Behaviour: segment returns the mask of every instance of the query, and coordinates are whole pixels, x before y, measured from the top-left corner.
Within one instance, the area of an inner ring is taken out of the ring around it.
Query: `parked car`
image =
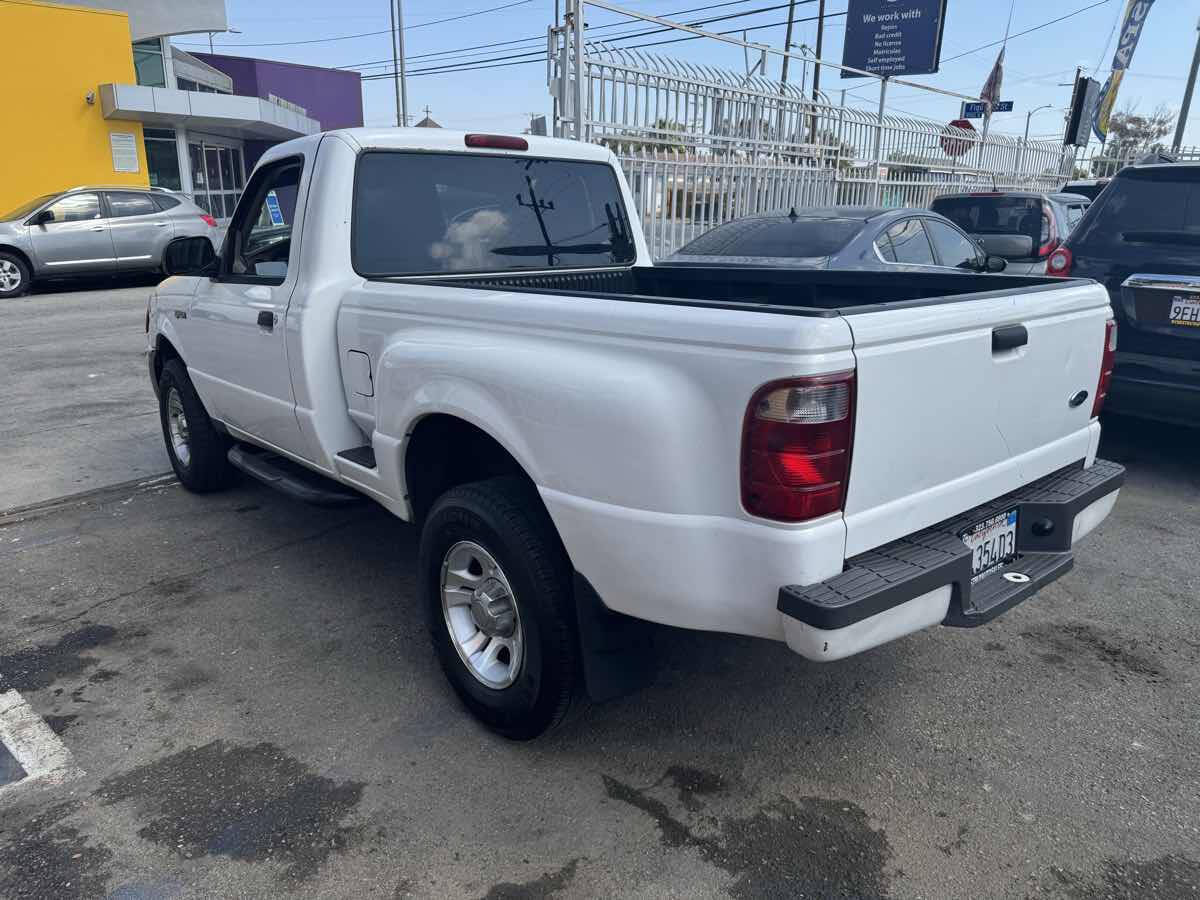
[[[662,262],[666,264],[727,264],[835,269],[862,269],[917,272],[924,271],[999,272],[1005,268],[1003,260],[988,257],[973,240],[944,217],[921,209],[890,209],[871,207],[835,206],[803,209],[749,216],[719,225],[681,247]]]
[[[38,197],[5,214],[0,214],[0,299],[20,296],[40,279],[129,272],[161,270],[163,249],[175,237],[202,236],[217,244],[217,223],[212,217],[181,194],[158,189],[122,187],[81,187]]]
[[[1200,162],[1127,166],[1114,177],[1068,240],[1048,258],[1047,272],[1052,275],[1093,278],[1107,287],[1119,326],[1119,344],[1110,389],[1109,410],[1135,416],[1200,425]]]
[[[951,271],[835,271],[781,266],[653,266],[620,165],[608,149],[583,142],[419,129],[354,129],[301,138],[267,149],[248,182],[218,258],[204,238],[177,239],[166,253],[171,272],[147,302],[147,346],[168,457],[183,486],[195,492],[219,490],[238,469],[296,497],[330,504],[366,496],[419,527],[418,592],[438,659],[460,698],[487,726],[511,738],[532,738],[561,718],[578,687],[608,698],[634,687],[646,671],[637,620],[780,640],[810,660],[838,660],[931,625],[974,626],[989,621],[1071,569],[1073,544],[1104,520],[1116,500],[1124,469],[1095,458],[1100,430],[1093,394],[1109,361],[1110,309],[1097,283]],[[258,240],[263,227],[288,230],[287,239]]]
[[[1106,178],[1088,179],[1071,181],[1064,185],[1062,192],[1086,197],[1094,202],[1112,178]]]
[[[931,209],[943,215],[978,241],[988,253],[1000,256],[1008,262],[1007,272],[1011,274],[1042,274],[1045,270],[1045,261],[1049,255],[1080,221],[1091,201],[1085,196],[1062,193],[1045,194],[1031,192],[1014,191],[1010,192],[988,192],[942,195],[932,202]]]

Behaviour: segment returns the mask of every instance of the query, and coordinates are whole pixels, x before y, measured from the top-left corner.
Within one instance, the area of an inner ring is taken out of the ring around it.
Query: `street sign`
[[[967,119],[958,119],[950,122],[943,131],[939,141],[944,151],[948,156],[955,157],[965,154],[972,145],[972,141],[962,132],[974,133],[975,129]]]
[[[846,31],[842,64],[882,76],[899,76],[928,74],[938,72],[945,15],[946,0],[849,0],[846,16]],[[842,78],[865,77],[849,72],[841,71]]]
[[[963,101],[961,111],[961,118],[968,119],[974,119],[983,118],[986,110],[986,104],[981,101],[972,101],[974,102]],[[992,112],[1012,112],[1014,105],[1014,101],[1000,101],[993,105]]]

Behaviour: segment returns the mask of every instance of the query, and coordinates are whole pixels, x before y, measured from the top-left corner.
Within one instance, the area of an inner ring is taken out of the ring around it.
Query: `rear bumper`
[[[1122,353],[1118,352],[1113,376],[1104,411],[1145,418],[1188,424],[1200,424],[1200,366],[1190,360],[1180,360]]]
[[[1122,465],[1098,459],[1089,469],[1077,463],[943,522],[849,559],[844,572],[823,582],[805,586],[791,585],[779,589],[777,608],[782,615],[786,639],[791,649],[811,659],[832,660],[848,656],[936,623],[970,628],[987,622],[1025,600],[1072,568],[1072,545],[1099,524],[1111,511],[1126,473]],[[1018,511],[1016,560],[975,584],[971,583],[971,552],[957,535],[971,524],[1015,507]]]

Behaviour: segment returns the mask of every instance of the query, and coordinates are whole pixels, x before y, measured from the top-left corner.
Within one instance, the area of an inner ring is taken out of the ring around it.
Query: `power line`
[[[546,41],[545,33],[525,38],[494,42],[466,47],[415,55],[408,55],[408,60],[456,53],[535,41]],[[726,1],[667,13],[664,17],[669,17],[683,15],[750,2],[750,0],[724,0]],[[341,65],[333,68],[347,69],[391,63],[390,59],[380,60]],[[627,25],[626,20],[588,28],[589,32]]]
[[[1069,13],[1014,34],[1009,35],[1009,39],[1029,34],[1049,26],[1073,17],[1094,8],[1108,4],[1112,0],[1098,0],[1098,1]],[[1002,44],[1005,40],[997,40],[941,60],[942,63],[950,62],[982,50]]]
[[[384,30],[322,38],[290,41],[255,43],[221,44],[222,48],[233,49],[284,46],[292,46],[332,42],[393,33],[388,29]],[[422,23],[406,26],[405,31],[456,21],[527,4],[534,0],[515,0],[515,1],[498,6]],[[180,43],[180,46],[201,47],[205,45]]]
[[[408,73],[409,77],[420,75],[446,74],[544,62],[546,57],[544,50],[535,50],[511,55],[471,61],[466,65],[454,63],[431,67]],[[619,49],[633,49],[692,40],[702,39],[703,36],[695,35],[686,37],[628,45],[622,45]],[[719,32],[716,34],[733,34],[783,26],[787,23],[782,21],[744,28],[737,28]],[[385,72],[362,76],[363,81],[376,80],[391,77],[392,73]],[[661,28],[639,34],[657,33],[673,30],[669,28]],[[635,34],[614,36],[613,40],[638,36]],[[800,22],[815,21],[817,16],[794,20]],[[842,13],[827,13],[825,18],[846,14]],[[520,57],[535,57],[530,59],[517,59]],[[502,60],[518,60],[508,62]]]

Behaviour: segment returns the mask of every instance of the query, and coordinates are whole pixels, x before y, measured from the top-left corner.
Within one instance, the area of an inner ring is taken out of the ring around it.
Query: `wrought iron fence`
[[[1091,157],[1075,163],[1075,174],[1083,178],[1110,178],[1125,166],[1137,163],[1145,159],[1153,159],[1163,155],[1178,161],[1200,161],[1200,146],[1181,147],[1175,150],[1170,150],[1160,144],[1149,146],[1122,146],[1102,148]]]
[[[660,257],[713,225],[752,213],[825,203],[924,207],[939,194],[969,190],[1057,190],[1071,174],[1072,154],[1056,142],[1033,141],[997,134],[987,136],[926,120],[877,113],[806,96],[795,86],[767,78],[587,40],[566,27],[550,30],[549,81],[556,108],[555,133],[608,145],[619,158],[635,194],[651,251]]]

